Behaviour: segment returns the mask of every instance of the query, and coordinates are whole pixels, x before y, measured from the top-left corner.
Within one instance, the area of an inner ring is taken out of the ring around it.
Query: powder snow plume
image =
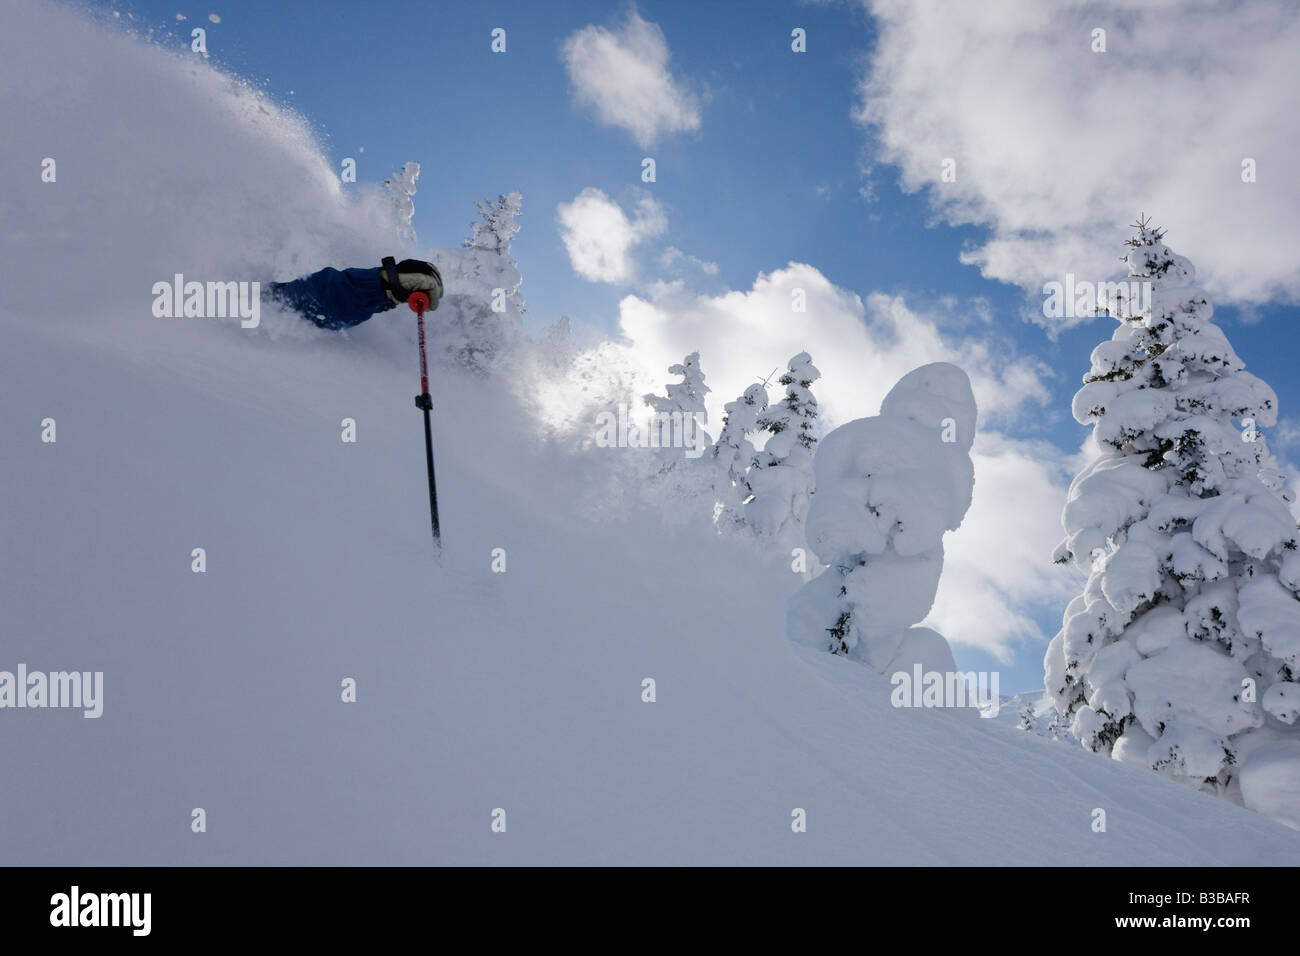
[[[370,261],[376,248],[398,246],[391,204],[379,188],[362,188],[355,199],[345,194],[307,122],[247,83],[182,50],[173,51],[128,33],[115,21],[97,22],[73,8],[30,0],[8,0],[0,6],[0,58],[7,76],[0,88],[0,126],[9,145],[0,154],[0,219],[5,225],[0,251],[7,268],[0,306],[16,311],[51,310],[70,317],[107,305],[147,306],[150,283],[179,273],[221,281],[283,279],[336,262]],[[56,182],[42,182],[39,173],[44,159],[55,160]],[[48,276],[72,274],[76,282],[51,282]]]

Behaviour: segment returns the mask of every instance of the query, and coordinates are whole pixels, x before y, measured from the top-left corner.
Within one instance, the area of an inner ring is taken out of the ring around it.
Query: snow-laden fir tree
[[[464,241],[467,249],[479,249],[505,256],[509,255],[511,241],[520,229],[517,218],[521,213],[522,198],[519,192],[499,195],[495,201],[477,203],[481,220],[472,224],[472,235]]]
[[[748,436],[759,429],[759,418],[767,409],[769,397],[765,387],[757,383],[748,387],[742,396],[724,406],[723,426],[711,453],[715,467],[716,521],[720,530],[733,531],[744,526],[744,504],[752,494],[747,475],[755,454],[755,449]]]
[[[757,420],[758,429],[771,433],[764,447],[755,454],[746,481],[753,498],[745,506],[746,522],[759,535],[801,537],[810,499],[814,488],[813,465],[815,443],[814,426],[818,412],[817,402],[810,389],[820,375],[807,352],[802,352],[790,359],[786,371],[778,381],[787,388],[783,401],[769,407]]]
[[[970,453],[977,423],[977,408],[968,377],[958,366],[935,362],[909,372],[888,393],[877,416],[850,421],[823,437],[815,458],[816,491],[805,522],[807,545],[827,568],[792,597],[787,618],[788,634],[794,641],[850,657],[882,673],[908,672],[918,663],[925,672],[949,673],[955,670],[949,645],[939,633],[917,625],[933,606],[943,564],[943,534],[959,527],[972,501],[974,474]]]
[[[517,191],[497,196],[495,201],[478,203],[481,221],[473,223],[471,236],[465,240],[464,249],[438,250],[433,256],[442,274],[445,292],[437,320],[429,329],[435,343],[457,363],[481,374],[488,373],[523,336],[521,317],[526,308],[519,291],[522,281],[517,264],[511,255],[511,241],[520,228],[516,217],[520,214],[522,197]]]
[[[657,437],[652,438],[651,445],[657,447],[671,447],[675,440],[679,446],[682,440],[673,438],[676,433],[686,434],[694,442],[694,426],[685,422],[707,423],[707,412],[705,406],[705,396],[712,390],[705,384],[698,351],[687,356],[682,363],[670,366],[668,370],[670,374],[683,377],[681,382],[667,384],[667,397],[648,394],[642,397],[655,413],[651,428]]]
[[[1195,283],[1193,264],[1167,247],[1161,231],[1141,220],[1125,259],[1134,280],[1149,283],[1148,307],[1138,310],[1112,299],[1109,310],[1120,321],[1111,339],[1098,346],[1072,408],[1079,423],[1091,423],[1101,454],[1073,480],[1063,515],[1066,538],[1056,553],[1058,563],[1072,562],[1089,576],[1083,592],[1070,603],[1045,658],[1045,686],[1083,746],[1237,800],[1266,813],[1300,822],[1300,599],[1300,563],[1296,526],[1277,466],[1259,429],[1276,423],[1278,402],[1272,389],[1249,373],[1212,318],[1212,305]]]
[[[694,514],[705,500],[712,505],[712,478],[709,459],[705,455],[713,441],[702,426],[708,421],[704,397],[712,390],[706,385],[698,351],[685,357],[682,363],[669,366],[668,373],[682,377],[682,381],[667,384],[666,397],[650,393],[642,397],[652,412],[647,428],[648,446],[656,450],[654,470],[647,478],[646,491],[667,513],[682,519]]]

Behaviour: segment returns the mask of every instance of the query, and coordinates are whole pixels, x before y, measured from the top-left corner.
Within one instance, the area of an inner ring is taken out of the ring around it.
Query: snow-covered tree
[[[1160,231],[1142,220],[1125,258],[1134,280],[1149,284],[1146,308],[1111,307],[1119,328],[1092,352],[1092,366],[1073,402],[1075,419],[1091,425],[1101,454],[1073,480],[1063,515],[1066,538],[1055,555],[1059,563],[1072,562],[1089,577],[1083,591],[1069,605],[1045,658],[1045,686],[1083,746],[1276,814],[1278,800],[1300,803],[1300,599],[1300,555],[1290,499],[1260,428],[1276,424],[1277,400],[1271,388],[1248,372],[1212,318],[1213,310],[1188,260],[1171,252]]]
[[[978,414],[968,377],[961,369],[943,362],[917,368],[902,378],[886,396],[878,416],[855,420],[837,428],[820,441],[815,460],[816,489],[806,520],[807,544],[827,568],[798,591],[790,603],[787,622],[790,639],[851,657],[888,675],[919,663],[925,671],[948,673],[955,669],[946,640],[931,629],[913,626],[930,612],[943,564],[943,534],[959,526],[971,503],[974,475],[970,453]]]
[[[473,223],[471,236],[465,241],[466,248],[483,250],[504,256],[509,256],[511,241],[520,228],[516,218],[521,214],[522,198],[519,192],[499,195],[495,201],[477,202],[482,221]]]
[[[527,309],[519,292],[522,281],[517,264],[511,256],[511,240],[520,228],[515,218],[520,214],[522,198],[519,192],[500,195],[494,202],[478,203],[482,222],[474,222],[472,235],[465,240],[463,249],[438,251],[434,255],[443,277],[445,292],[443,302],[430,325],[430,333],[435,343],[458,364],[480,373],[488,373],[509,349],[524,337],[520,317]]]
[[[705,406],[705,396],[712,390],[705,384],[698,351],[686,356],[683,363],[670,366],[668,370],[670,374],[683,377],[681,382],[667,384],[667,397],[648,394],[642,398],[656,413],[654,426],[663,434],[662,440],[653,443],[665,448],[671,444],[671,432],[668,427],[671,423],[686,420],[707,423],[707,412]]]
[[[757,383],[748,387],[742,396],[724,406],[723,426],[711,453],[715,467],[715,496],[717,500],[716,524],[723,530],[736,530],[744,525],[744,505],[752,493],[747,476],[756,451],[747,436],[757,430],[759,418],[767,409],[769,397],[765,387]]]
[[[801,534],[814,487],[813,462],[816,439],[813,432],[819,406],[809,387],[821,376],[807,352],[802,352],[790,359],[786,371],[778,381],[787,388],[785,398],[758,417],[757,427],[771,434],[764,447],[755,455],[746,479],[753,497],[745,507],[747,523],[759,534],[773,536]]]
[[[667,384],[666,397],[650,393],[642,397],[653,413],[647,427],[650,447],[657,448],[655,471],[648,477],[647,490],[666,510],[681,517],[696,512],[696,506],[706,500],[712,505],[712,483],[708,458],[703,455],[713,442],[702,426],[708,421],[704,398],[711,390],[705,383],[698,351],[687,356],[682,363],[669,366],[668,373],[682,377],[682,382]]]

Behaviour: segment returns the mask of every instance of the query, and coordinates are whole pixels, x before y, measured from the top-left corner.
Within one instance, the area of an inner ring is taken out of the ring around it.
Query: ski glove
[[[443,294],[443,287],[440,273],[432,263],[413,259],[407,259],[395,264],[401,289],[400,294],[394,294],[390,287],[386,268],[380,270],[381,284],[386,295],[395,304],[405,302],[412,292],[421,291],[428,295],[430,302],[429,310],[436,310]]]

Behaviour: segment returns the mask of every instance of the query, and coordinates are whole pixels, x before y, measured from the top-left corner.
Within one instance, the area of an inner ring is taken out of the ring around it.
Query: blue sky
[[[1070,419],[1069,404],[1093,348],[1114,326],[1109,318],[1051,330],[1026,319],[1038,305],[1012,266],[1001,267],[1003,282],[960,260],[961,253],[1006,235],[1014,224],[1018,169],[999,170],[948,206],[934,203],[936,186],[903,191],[933,158],[921,143],[928,135],[945,145],[952,114],[925,110],[984,81],[1000,97],[998,54],[984,73],[943,73],[921,59],[918,50],[943,42],[939,27],[894,11],[888,44],[899,65],[880,79],[889,142],[853,116],[881,45],[880,23],[860,4],[640,2],[636,7],[606,3],[232,3],[137,2],[97,6],[123,11],[165,44],[188,45],[191,28],[203,27],[213,62],[256,83],[308,117],[333,161],[354,157],[362,182],[378,182],[408,159],[422,163],[414,224],[422,245],[454,246],[468,233],[476,199],[515,189],[523,193],[522,229],[514,244],[532,324],[540,326],[562,315],[616,333],[621,298],[666,273],[656,255],[668,245],[718,266],[715,274],[692,270],[684,279],[702,296],[750,289],[757,275],[796,261],[812,264],[834,285],[865,297],[880,292],[903,296],[909,308],[928,313],[955,340],[974,328],[997,349],[1035,366],[1046,395],[1001,423],[1001,433],[1020,442],[1045,438],[1064,456],[1076,452],[1087,431]],[[601,122],[574,97],[563,55],[564,40],[590,24],[616,31],[633,12],[661,29],[671,55],[668,70],[698,99],[699,129],[662,135],[644,147],[624,128]],[[557,225],[557,208],[592,187],[629,210],[644,195],[657,201],[669,225],[638,251],[637,278],[626,282],[590,282],[576,274]],[[1225,290],[1247,292],[1255,299],[1244,313],[1219,297],[1217,318],[1249,368],[1277,389],[1284,414],[1300,404],[1290,371],[1300,310],[1283,301],[1294,294],[1293,273],[1279,276],[1279,290],[1259,297],[1259,283],[1275,278],[1236,263],[1219,278]],[[1148,183],[1115,181],[1122,219],[1105,209],[1079,219],[1098,261],[1116,262],[1128,223],[1141,210],[1174,227],[1169,241],[1205,269],[1214,266],[1178,241],[1208,231],[1181,206],[1203,200],[1192,179],[1176,208],[1139,205],[1169,195]],[[1113,56],[1066,61],[1049,79],[1058,97],[1097,85],[1088,72],[1098,64],[1115,73],[1136,68],[1138,53],[1123,46],[1142,24],[1113,25]],[[1042,644],[1021,640],[1010,664],[967,644],[956,649],[962,667],[1003,670],[1003,691],[1040,687]],[[952,27],[1007,38],[1007,83],[1024,102],[1035,100],[1034,78],[1014,55],[1034,41],[990,19]],[[950,135],[952,154],[994,166],[997,146],[977,139],[990,122],[977,116]],[[1055,144],[1054,161],[1097,141],[1096,117],[1080,114],[1077,134]],[[1047,604],[1030,612],[1044,635],[1054,634],[1062,606]],[[1245,151],[1268,152],[1260,137],[1225,143],[1229,166]],[[1064,169],[1040,190],[1065,189],[1088,174]],[[1159,162],[1168,147],[1154,137],[1134,166]],[[791,53],[790,30],[807,30],[808,53]],[[491,53],[491,30],[507,30],[507,53]],[[657,161],[657,182],[641,183],[642,157]],[[964,54],[943,60],[943,70],[974,69]],[[1012,122],[1010,136],[1033,137],[1035,127]],[[1189,67],[1186,96],[1205,98]],[[1235,46],[1220,27],[1221,48]],[[1102,180],[1086,198],[1107,192]],[[1050,26],[1068,34],[1074,23]]]
[[[641,159],[652,154],[659,168],[653,195],[667,206],[673,224],[666,240],[719,265],[718,288],[746,287],[757,273],[793,259],[812,262],[835,283],[852,289],[915,289],[986,295],[993,289],[973,268],[952,268],[965,230],[928,230],[925,199],[881,189],[881,201],[871,205],[858,198],[865,137],[850,120],[856,71],[873,38],[868,16],[845,8],[769,3],[723,5],[642,2],[636,9],[669,35],[673,69],[696,80],[706,99],[702,129],[643,150],[623,131],[594,124],[586,111],[571,103],[560,49],[566,36],[589,23],[615,24],[631,5],[581,2],[555,7],[532,3],[368,4],[362,13],[351,3],[220,4],[221,23],[208,22],[206,7],[140,2],[118,6],[187,44],[192,27],[203,26],[213,62],[264,84],[267,92],[300,110],[316,126],[331,157],[358,159],[358,179],[377,182],[410,158],[423,164],[415,224],[423,241],[452,245],[467,233],[475,198],[517,188],[525,197],[523,228],[515,244],[530,309],[544,317],[561,314],[607,323],[623,290],[575,282],[554,223],[556,205],[592,185],[616,199],[641,184]],[[789,30],[802,25],[813,37],[810,55],[791,54]],[[490,53],[490,30],[507,29],[507,53]],[[935,254],[918,265],[907,250],[922,242]]]

